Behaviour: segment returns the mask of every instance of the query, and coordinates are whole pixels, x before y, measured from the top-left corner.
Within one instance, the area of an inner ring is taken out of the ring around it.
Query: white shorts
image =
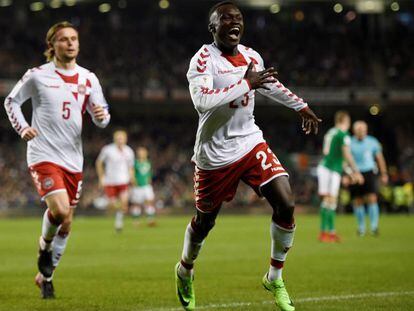
[[[147,201],[151,201],[154,200],[154,193],[152,185],[145,185],[147,186],[143,186],[133,187],[133,188],[131,192],[130,200],[132,204],[142,204]]]
[[[337,172],[331,170],[322,165],[317,166],[318,186],[318,191],[319,195],[324,196],[329,195],[335,197],[337,197],[339,192],[341,181],[341,176],[342,175]]]

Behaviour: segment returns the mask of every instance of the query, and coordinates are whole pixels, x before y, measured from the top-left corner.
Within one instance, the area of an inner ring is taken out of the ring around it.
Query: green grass
[[[136,230],[128,221],[123,234],[115,234],[112,228],[112,219],[98,218],[76,218],[67,250],[55,274],[54,280],[57,297],[54,301],[42,301],[33,280],[36,270],[37,241],[40,230],[40,219],[0,219],[0,310],[112,310],[180,310],[175,295],[173,268],[180,256],[184,229],[190,217],[162,217],[157,228],[142,227]],[[320,244],[316,239],[318,231],[318,220],[316,216],[298,215],[295,244],[289,254],[284,274],[289,291],[296,302],[297,310],[414,310],[414,218],[405,216],[386,216],[381,218],[381,236],[377,238],[369,236],[357,238],[354,220],[351,216],[340,216],[337,225],[344,242],[340,244]],[[261,288],[261,279],[268,266],[270,245],[268,216],[231,216],[223,215],[218,218],[217,226],[209,236],[197,262],[195,285],[198,306],[204,306],[203,310],[276,310],[272,303],[270,294]],[[336,300],[327,296],[339,296]],[[317,297],[329,297],[323,301]],[[305,301],[314,297],[315,301]]]

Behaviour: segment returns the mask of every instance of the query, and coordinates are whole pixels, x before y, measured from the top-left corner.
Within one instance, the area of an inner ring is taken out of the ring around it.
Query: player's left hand
[[[302,119],[302,129],[307,135],[313,132],[316,135],[318,132],[318,127],[320,122],[322,122],[322,119],[318,118],[315,114],[309,107],[305,107],[299,111],[299,113]]]
[[[105,120],[106,114],[105,110],[102,106],[93,104],[92,110],[94,118],[98,121],[101,122]]]

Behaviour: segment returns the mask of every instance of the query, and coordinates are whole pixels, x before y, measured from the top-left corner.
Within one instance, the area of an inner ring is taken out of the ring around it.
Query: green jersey
[[[350,145],[350,137],[348,133],[339,129],[334,127],[330,129],[324,137],[323,148],[324,157],[323,158],[321,164],[327,168],[333,171],[337,172],[341,174],[343,170],[343,164],[344,158],[342,149],[344,145]]]
[[[151,170],[152,172],[151,164],[148,160],[144,161],[135,160],[134,168],[136,181],[138,186],[145,186],[151,184],[152,174]]]

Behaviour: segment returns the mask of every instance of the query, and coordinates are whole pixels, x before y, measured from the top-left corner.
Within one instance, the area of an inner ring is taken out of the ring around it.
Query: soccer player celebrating
[[[240,180],[252,187],[258,195],[266,198],[273,210],[270,228],[272,244],[270,266],[262,281],[265,288],[273,294],[276,304],[283,310],[291,310],[295,309],[284,285],[282,270],[288,249],[292,246],[295,229],[294,216],[294,200],[286,172],[263,138],[263,133],[254,122],[254,99],[256,90],[272,99],[297,111],[303,119],[302,128],[307,133],[316,132],[320,121],[304,101],[289,90],[275,78],[276,74],[274,68],[265,69],[261,56],[255,51],[239,43],[244,30],[243,16],[237,6],[231,1],[225,1],[217,4],[210,9],[208,29],[215,41],[211,44],[203,45],[191,60],[187,77],[189,81],[189,88],[195,108],[199,115],[199,122],[194,150],[194,155],[192,159],[195,164],[194,188],[195,192],[196,214],[186,228],[182,256],[175,269],[177,296],[185,310],[195,310],[195,296],[193,286],[193,266],[206,237],[214,224],[223,202],[232,200],[236,192]]]
[[[134,152],[127,144],[127,133],[123,130],[116,130],[113,135],[113,143],[107,145],[103,147],[96,161],[96,169],[99,180],[99,186],[104,189],[106,195],[109,200],[109,207],[116,210],[115,217],[115,229],[117,232],[121,232],[123,228],[123,220],[124,216],[128,211],[128,189],[130,183],[135,183],[134,172],[133,168],[134,164]]]
[[[136,185],[132,190],[131,197],[131,209],[132,215],[138,218],[142,213],[142,206],[148,218],[148,226],[155,226],[155,216],[154,197],[154,193],[153,188],[151,184],[152,180],[152,168],[151,163],[148,158],[148,150],[144,147],[138,147],[136,150],[136,158],[134,166]]]
[[[375,137],[368,135],[368,127],[365,121],[356,121],[353,125],[353,129],[354,135],[351,140],[351,151],[357,166],[364,178],[364,183],[351,185],[350,190],[353,201],[354,212],[357,219],[358,227],[358,235],[363,236],[365,233],[365,214],[364,203],[367,204],[371,230],[372,235],[378,235],[379,209],[377,195],[377,173],[379,168],[381,181],[384,185],[388,183],[387,166],[382,151],[381,145]]]
[[[103,95],[101,86],[95,74],[75,63],[79,52],[78,30],[68,22],[61,22],[52,26],[46,34],[47,49],[45,53],[48,62],[42,66],[28,70],[6,98],[4,105],[13,127],[23,140],[27,141],[27,161],[33,181],[42,200],[46,202],[47,208],[43,217],[42,230],[39,242],[38,273],[35,280],[40,289],[43,298],[54,298],[54,291],[52,280],[53,273],[66,247],[71,226],[74,210],[80,199],[82,184],[83,154],[81,136],[83,114],[87,111],[91,116],[94,123],[99,127],[106,127],[110,119],[107,103]],[[29,99],[32,103],[32,120],[30,125],[22,114],[21,105]]]
[[[357,167],[350,151],[350,137],[348,132],[351,122],[349,114],[344,111],[337,111],[335,115],[335,126],[329,130],[324,137],[323,146],[323,158],[317,169],[318,181],[318,192],[322,199],[320,211],[321,219],[321,230],[319,238],[320,242],[340,242],[340,239],[336,232],[335,225],[336,210],[341,180],[341,175],[343,171],[344,160],[348,163],[351,169],[350,175],[353,180],[358,183],[362,183],[363,178]]]

